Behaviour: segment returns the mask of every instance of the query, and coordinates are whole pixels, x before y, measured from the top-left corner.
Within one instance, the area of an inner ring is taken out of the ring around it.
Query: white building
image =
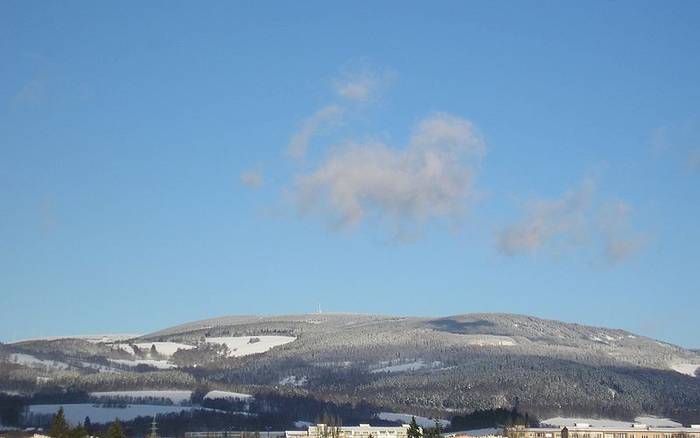
[[[302,437],[315,438],[321,438],[329,436],[344,438],[407,438],[407,432],[410,425],[404,425],[396,427],[375,427],[368,424],[361,424],[358,426],[339,426],[336,431],[332,431],[333,427],[322,424],[310,425],[306,432],[287,432],[286,438],[298,438]]]

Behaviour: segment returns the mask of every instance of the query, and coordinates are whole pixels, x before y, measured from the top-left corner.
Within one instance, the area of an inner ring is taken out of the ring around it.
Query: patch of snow
[[[195,346],[191,345],[173,342],[148,342],[146,343],[136,343],[135,345],[143,352],[148,353],[153,345],[159,354],[166,356],[172,356],[178,349],[187,350],[195,348]]]
[[[298,420],[294,422],[294,426],[297,428],[301,429],[305,429],[313,425],[313,422]]]
[[[70,424],[75,425],[83,422],[88,415],[92,423],[105,423],[113,421],[116,417],[123,421],[129,421],[139,416],[151,416],[176,412],[194,409],[190,407],[174,406],[165,406],[134,404],[123,407],[104,407],[87,403],[85,404],[52,404],[30,405],[29,410],[30,414],[54,415],[60,407],[63,407],[66,419]]]
[[[1,424],[0,425],[0,432],[16,431],[21,430],[18,428],[9,426],[5,426]]]
[[[514,346],[518,344],[513,338],[506,336],[495,335],[477,334],[472,335],[456,334],[464,341],[466,341],[466,344],[472,346]]]
[[[43,367],[59,370],[65,370],[70,367],[67,363],[51,360],[43,360],[36,357],[28,354],[18,353],[14,353],[9,355],[9,361],[11,362],[36,368],[38,367],[45,368]]]
[[[139,365],[147,365],[159,369],[170,369],[177,368],[177,366],[165,360],[155,360],[147,359],[135,360],[113,359],[107,359],[111,362],[132,367],[135,367]]]
[[[140,398],[169,399],[174,404],[180,404],[190,401],[192,391],[186,390],[137,390],[135,391],[114,391],[92,392],[91,391],[90,396],[98,398],[117,399],[126,399],[131,398],[135,399]]]
[[[674,364],[671,364],[670,367],[673,370],[679,373],[688,375],[692,377],[696,377],[696,371],[700,368],[700,364],[678,363]]]
[[[299,377],[299,378],[295,376],[287,376],[279,381],[279,385],[286,385],[291,386],[300,387],[304,385],[308,382],[308,378],[305,376]]]
[[[268,351],[272,348],[292,342],[297,338],[288,336],[244,336],[240,337],[218,337],[206,338],[206,343],[225,344],[229,349],[229,357],[239,357],[254,354],[263,353]]]
[[[131,355],[135,355],[135,352],[132,345],[128,344],[120,343],[116,343],[118,344],[113,344],[112,347],[115,347],[121,350],[126,352]]]
[[[400,422],[403,424],[409,424],[414,416],[417,424],[423,428],[434,427],[435,423],[435,419],[428,418],[410,414],[400,413],[380,412],[376,417],[382,420],[394,422]],[[451,423],[449,420],[442,419],[438,419],[439,424],[443,427],[449,427]]]
[[[377,369],[371,370],[370,373],[379,373],[386,372],[390,373],[395,372],[401,372],[414,371],[426,368],[430,366],[421,359],[413,362],[394,365],[387,366]],[[442,364],[439,362],[433,362],[433,367],[439,366]]]
[[[252,398],[252,395],[248,394],[240,393],[225,391],[217,390],[213,390],[208,393],[203,397],[206,399],[237,399],[242,400]]]

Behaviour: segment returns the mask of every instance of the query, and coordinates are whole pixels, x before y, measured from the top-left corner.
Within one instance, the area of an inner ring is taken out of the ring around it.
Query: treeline
[[[508,427],[516,425],[535,426],[539,425],[539,420],[534,416],[527,413],[521,412],[516,408],[509,409],[501,408],[496,409],[478,410],[466,415],[460,415],[452,417],[451,422],[451,429],[456,430],[465,430],[486,428],[499,427]]]
[[[53,415],[48,430],[47,435],[52,438],[87,438],[91,436],[98,436],[104,438],[126,438],[126,435],[121,425],[121,422],[117,419],[108,426],[102,430],[92,426],[88,416],[83,423],[72,428],[66,421],[63,408],[60,408],[58,412]]]
[[[27,404],[25,397],[0,393],[0,424],[13,427],[19,427],[23,418],[23,414]]]

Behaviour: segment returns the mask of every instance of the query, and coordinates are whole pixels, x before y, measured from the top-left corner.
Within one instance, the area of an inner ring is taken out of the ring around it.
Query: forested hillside
[[[473,314],[439,318],[424,318],[337,314],[313,314],[269,317],[225,317],[185,324],[130,340],[108,341],[69,339],[24,342],[0,346],[0,390],[32,392],[53,388],[69,388],[87,391],[134,389],[193,389],[200,387],[234,390],[252,394],[272,392],[288,396],[310,397],[340,404],[366,402],[381,410],[448,417],[484,409],[517,407],[540,416],[551,414],[613,415],[625,419],[641,413],[700,419],[700,379],[693,374],[700,364],[699,353],[620,330],[584,326],[518,315]]]

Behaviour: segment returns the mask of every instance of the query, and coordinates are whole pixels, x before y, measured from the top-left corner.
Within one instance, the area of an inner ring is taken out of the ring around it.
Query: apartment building
[[[660,427],[648,426],[644,424],[632,424],[628,427],[598,427],[587,424],[578,423],[573,426],[569,426],[561,428],[552,428],[548,427],[536,428],[515,427],[506,429],[507,438],[700,438],[700,425],[692,425],[689,427]]]
[[[323,438],[327,437],[338,438],[407,438],[408,425],[393,427],[375,427],[368,424],[361,424],[358,426],[343,426],[336,428],[322,424],[308,426],[307,430],[293,431],[263,431],[259,432],[243,431],[219,431],[197,432],[185,432],[185,438]]]
[[[320,438],[328,436],[334,436],[340,438],[407,438],[408,425],[404,425],[395,427],[375,427],[368,424],[361,424],[357,426],[340,426],[335,433],[329,433],[331,428],[323,423],[309,426],[304,437],[313,438]],[[289,435],[288,434],[287,438],[297,438]]]

